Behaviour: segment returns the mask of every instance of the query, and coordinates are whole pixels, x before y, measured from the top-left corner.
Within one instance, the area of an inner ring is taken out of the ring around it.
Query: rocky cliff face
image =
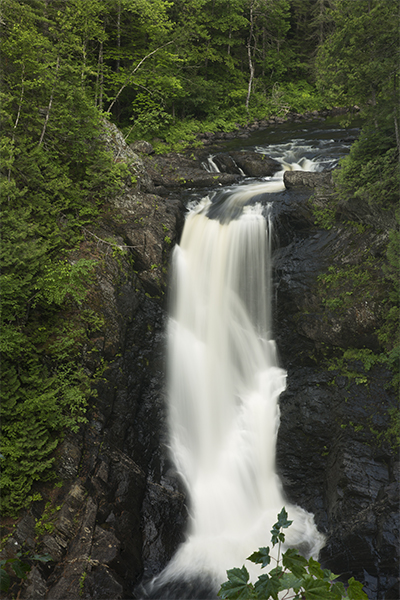
[[[91,292],[87,305],[103,317],[101,327],[93,331],[94,352],[85,355],[85,368],[100,375],[86,425],[78,434],[67,437],[59,451],[58,466],[62,487],[43,486],[44,501],[37,503],[18,523],[5,547],[11,555],[17,549],[50,554],[53,561],[39,567],[35,565],[18,594],[20,599],[116,599],[140,597],[137,586],[162,570],[183,538],[187,514],[185,493],[171,465],[166,447],[164,371],[167,274],[170,250],[181,234],[184,208],[177,193],[184,187],[216,185],[237,179],[237,160],[221,157],[226,173],[217,176],[200,168],[204,157],[141,157],[125,144],[119,130],[108,125],[107,140],[116,160],[124,160],[129,168],[123,191],[111,201],[97,227],[87,230],[82,252],[99,259],[97,286]],[[276,336],[282,362],[288,373],[288,386],[281,398],[281,423],[277,447],[278,466],[288,498],[315,513],[317,524],[328,538],[321,561],[333,571],[365,581],[370,600],[398,599],[396,537],[398,533],[396,471],[397,456],[388,434],[393,397],[386,387],[390,374],[379,364],[369,370],[357,363],[351,376],[338,367],[337,349],[354,347],[377,348],[376,328],[380,321],[379,298],[358,298],[331,311],[325,300],[344,290],[328,291],[318,277],[332,265],[362,264],[367,246],[379,257],[387,234],[383,231],[350,232],[339,224],[328,231],[315,226],[308,197],[317,184],[316,202],[323,206],[332,190],[329,174],[316,184],[316,178],[287,181],[288,192],[274,206],[279,246],[275,252]],[[265,168],[246,157],[255,169]]]
[[[399,492],[397,451],[388,433],[392,427],[390,415],[396,405],[394,394],[389,387],[391,376],[381,365],[367,366],[354,349],[376,350],[380,347],[376,332],[381,323],[381,303],[386,296],[375,279],[371,295],[362,284],[358,290],[354,280],[361,274],[366,281],[368,269],[380,262],[388,233],[381,222],[378,227],[346,227],[338,221],[329,230],[316,228],[306,188],[317,190],[312,203],[318,206],[328,205],[332,189],[328,174],[289,173],[285,177],[286,187],[297,191],[275,208],[280,245],[275,255],[276,303],[276,335],[283,365],[288,371],[288,388],[280,397],[281,415],[277,453],[279,470],[289,499],[314,512],[318,526],[328,537],[320,557],[322,564],[347,579],[352,576],[365,583],[365,590],[371,599],[395,599],[399,595],[397,572],[399,558],[396,540],[399,530],[398,507]],[[346,350],[356,356],[351,370],[339,359]],[[327,275],[341,273],[348,273],[334,286]],[[341,215],[348,208],[339,206]]]
[[[99,223],[85,231],[85,239],[78,254],[98,259],[97,283],[90,291],[85,309],[93,309],[100,322],[93,329],[93,349],[84,356],[84,367],[92,373],[97,373],[96,393],[91,401],[87,424],[77,435],[68,435],[58,452],[58,472],[62,481],[62,487],[43,486],[42,493],[44,500],[36,503],[17,525],[7,543],[4,555],[11,556],[20,549],[31,554],[50,555],[52,560],[41,567],[34,566],[18,595],[22,599],[45,598],[52,599],[103,598],[108,600],[133,597],[133,587],[142,575],[149,577],[160,570],[168,561],[182,537],[186,516],[185,495],[170,465],[165,445],[164,390],[165,316],[169,254],[181,231],[183,220],[183,208],[177,198],[164,198],[145,192],[152,185],[142,159],[126,145],[121,134],[115,127],[107,125],[106,139],[115,159],[126,163],[128,168],[125,184],[118,197],[111,199]]]

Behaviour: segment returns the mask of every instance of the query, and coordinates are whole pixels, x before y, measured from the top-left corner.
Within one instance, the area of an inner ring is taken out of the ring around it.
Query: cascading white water
[[[207,160],[207,162],[204,162],[203,161],[202,166],[207,172],[214,173],[219,173],[219,170],[213,159],[215,157],[212,155],[210,155]]]
[[[174,249],[172,269],[171,313],[169,325],[169,425],[172,456],[189,492],[190,522],[186,540],[161,576],[165,580],[204,574],[214,579],[216,588],[226,579],[226,569],[242,565],[249,554],[270,542],[270,530],[284,504],[293,523],[287,532],[287,545],[298,547],[304,554],[316,557],[323,543],[323,537],[317,532],[312,515],[285,502],[275,467],[276,436],[279,423],[278,396],[285,388],[286,373],[278,364],[271,332],[270,298],[271,245],[272,225],[261,204],[247,205],[250,198],[262,192],[275,191],[283,186],[281,179],[238,187],[218,208],[218,218],[210,218],[214,204],[207,198],[203,199],[187,217],[180,245]],[[253,577],[259,571],[254,565]]]

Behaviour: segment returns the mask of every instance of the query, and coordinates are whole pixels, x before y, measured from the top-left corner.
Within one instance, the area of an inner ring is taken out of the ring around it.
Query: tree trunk
[[[398,121],[396,116],[394,116],[394,122],[396,139],[396,143],[398,152],[400,153],[400,143],[399,130]]]
[[[15,131],[18,125],[21,113],[22,107],[22,103],[24,95],[25,87],[25,82],[24,78],[25,72],[25,64],[22,65],[21,87],[20,100],[19,98],[18,110],[15,122],[13,127],[12,142],[13,143],[15,139]],[[11,162],[8,170],[7,179],[9,183],[11,180]],[[8,202],[10,202],[10,197],[8,194]]]
[[[265,74],[265,69],[266,49],[266,30],[265,26],[263,26],[262,33],[262,62],[263,60],[262,69],[262,75],[264,78]]]
[[[126,79],[124,84],[120,88],[115,97],[109,106],[106,112],[110,112],[112,108],[122,92],[127,86],[130,82],[133,76],[137,71],[146,59],[153,55],[161,49],[174,42],[172,40],[157,48],[153,51],[146,55],[137,65],[131,72]]]
[[[254,20],[253,10],[254,8],[254,0],[250,4],[250,29],[247,47],[248,60],[250,76],[249,77],[248,88],[246,100],[246,111],[248,112],[249,101],[250,99],[255,70],[254,63],[252,59],[251,52],[251,41],[253,36]]]
[[[104,83],[103,64],[103,43],[101,40],[100,44],[98,64],[98,71],[96,97],[96,105],[97,103],[97,92],[99,97],[98,102],[99,109],[102,110],[103,106],[103,87]]]
[[[58,55],[57,60],[56,69],[56,73],[54,83],[52,87],[51,95],[47,109],[45,120],[41,134],[39,142],[40,147],[43,142],[43,141],[46,131],[52,106],[54,96],[54,92],[56,84],[58,77],[59,65],[60,61],[60,57]]]
[[[83,88],[84,83],[86,67],[87,57],[87,40],[85,40],[83,46],[82,55],[83,53],[83,61],[81,75],[81,82]]]
[[[120,58],[121,36],[121,4],[119,0],[118,4],[117,13],[117,52],[116,71],[118,72],[120,68]]]

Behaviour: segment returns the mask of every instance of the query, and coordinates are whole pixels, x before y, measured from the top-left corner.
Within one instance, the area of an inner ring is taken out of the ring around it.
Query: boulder
[[[149,155],[154,153],[154,149],[152,145],[148,142],[143,140],[139,141],[137,141],[131,144],[130,143],[130,147],[134,152],[138,152],[144,154]]]
[[[253,177],[262,177],[271,176],[282,169],[282,165],[278,162],[264,154],[246,151],[237,151],[233,152],[230,152],[230,156],[246,176]]]
[[[180,189],[195,188],[212,188],[218,186],[232,184],[239,180],[240,175],[231,173],[212,173],[205,170],[201,165],[202,161],[193,152],[190,158],[176,153],[170,153],[167,155],[157,155],[146,158],[145,162],[148,174],[152,182],[152,188],[146,191],[153,191],[161,196],[169,196],[172,192]]]
[[[235,174],[242,175],[243,173],[240,168],[232,157],[229,153],[221,153],[213,156],[213,161],[221,173],[230,173]]]
[[[284,183],[286,188],[289,189],[315,188],[328,187],[332,186],[332,172],[330,171],[317,172],[303,171],[295,171],[287,170],[284,174]]]

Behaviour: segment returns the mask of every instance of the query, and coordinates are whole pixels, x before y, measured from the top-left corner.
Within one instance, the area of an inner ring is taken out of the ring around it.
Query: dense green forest
[[[78,427],[84,419],[93,376],[83,370],[79,359],[98,318],[94,312],[80,309],[93,276],[94,260],[77,255],[85,225],[97,219],[107,198],[117,190],[125,173],[123,163],[115,163],[106,151],[101,136],[103,119],[111,119],[130,141],[141,139],[151,140],[159,153],[197,143],[196,133],[204,131],[232,131],[257,119],[341,106],[359,106],[364,122],[363,132],[336,178],[341,196],[355,195],[388,211],[397,203],[399,187],[399,13],[396,1],[385,0],[2,0],[0,17],[2,78],[1,82],[2,338],[2,512],[11,515],[34,500],[33,484],[50,476],[61,433]],[[398,229],[392,229],[386,271],[390,295],[383,342],[392,365],[396,365],[393,332],[398,319]]]

